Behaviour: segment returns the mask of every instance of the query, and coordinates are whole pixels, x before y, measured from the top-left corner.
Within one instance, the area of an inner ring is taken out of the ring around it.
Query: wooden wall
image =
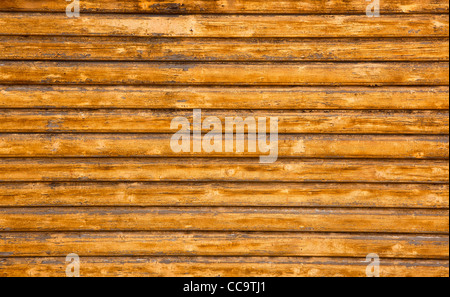
[[[449,0],[381,0],[381,18],[368,18],[365,13],[368,2],[361,0],[114,0],[81,0],[81,18],[67,18],[65,0],[0,0],[0,276],[65,276],[65,256],[74,252],[81,257],[81,276],[366,276],[366,254],[377,253],[381,258],[381,276],[449,276],[449,14]],[[177,116],[190,116],[194,107],[222,119],[228,116],[279,116],[279,160],[273,164],[259,164],[259,153],[174,153],[170,148],[170,121]]]

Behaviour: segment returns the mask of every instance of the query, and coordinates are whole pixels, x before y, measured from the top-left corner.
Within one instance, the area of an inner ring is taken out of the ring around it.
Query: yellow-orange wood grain
[[[443,184],[449,182],[449,161],[409,160],[371,160],[333,159],[329,160],[315,159],[281,159],[272,164],[261,164],[259,158],[224,159],[210,158],[136,158],[120,159],[108,158],[96,159],[62,158],[46,158],[42,159],[28,158],[5,158],[0,164],[0,180],[20,182],[61,181],[187,181],[198,182],[202,181],[267,182],[341,182],[406,183],[426,183]]]
[[[368,264],[365,258],[354,259],[342,258],[329,258],[325,257],[315,258],[293,257],[182,257],[133,257],[111,258],[105,257],[97,258],[83,258],[83,267],[80,271],[81,276],[114,277],[225,277],[245,276],[250,277],[366,277],[366,268]],[[0,276],[57,277],[65,277],[66,264],[65,257],[53,258],[0,258]],[[449,277],[449,260],[385,260],[380,268],[380,275],[387,277]]]
[[[12,208],[0,209],[0,231],[25,231],[29,232],[38,231],[244,231],[261,232],[265,231],[304,232],[345,232],[368,233],[393,233],[448,234],[449,230],[449,210],[398,210],[382,209],[296,208],[212,208],[208,207],[184,208],[165,207],[159,208],[124,208],[120,207],[110,208],[57,208]]]
[[[254,118],[257,124],[259,118],[266,118],[273,117],[278,119],[278,133],[283,134],[289,133],[334,134],[414,134],[449,135],[449,111],[315,111],[306,110],[290,111],[271,111],[227,110],[225,111],[202,111],[202,122],[209,116],[220,118],[222,125],[222,132],[233,132],[237,127],[226,126],[226,118]],[[193,123],[193,111],[177,110],[85,110],[13,110],[0,110],[0,132],[5,133],[62,133],[168,133],[172,134],[180,130],[181,126],[171,129],[171,122],[178,117],[183,117]],[[245,131],[255,132],[256,126],[246,126]],[[204,126],[203,132],[210,132],[211,128]],[[267,125],[270,129],[270,120],[266,120]]]
[[[25,37],[17,36],[0,36],[0,60],[56,60],[115,61],[246,61],[347,61],[449,61],[449,41],[445,38],[440,39],[432,38],[376,39],[266,39],[225,39],[153,38],[147,39],[118,37],[114,38],[100,37],[65,37],[29,36]]]
[[[409,63],[273,63],[146,63],[134,63],[107,62],[103,63],[65,62],[15,62],[7,61],[0,63],[0,84],[49,84],[53,85],[70,84],[105,85],[235,85],[264,86],[268,85],[307,86],[320,86],[324,85],[347,86],[415,86],[419,85],[444,86],[449,84],[449,62]]]
[[[82,18],[69,18],[63,13],[59,14],[19,13],[0,13],[0,35],[57,35],[80,36],[125,36],[148,37],[217,37],[221,38],[242,37],[312,38],[321,37],[335,38],[354,37],[448,37],[449,31],[449,18],[448,14],[385,15],[381,18],[370,18],[365,15],[303,15],[299,16],[277,15],[262,16],[242,15],[179,15],[175,17],[171,16],[151,15],[84,14]]]
[[[261,151],[258,145],[258,140],[249,140],[247,136],[235,136],[233,141],[240,141],[244,143],[244,153],[226,152],[225,146],[227,141],[222,135],[216,135],[222,142],[222,152],[206,152],[203,147],[200,152],[194,152],[193,146],[204,141],[199,137],[192,137],[190,141],[191,145],[191,152],[174,152],[171,147],[172,134],[120,134],[116,135],[104,134],[65,134],[61,135],[45,134],[1,134],[0,139],[0,157],[178,157],[198,156],[203,157],[257,157],[268,153]],[[382,158],[405,159],[449,159],[449,136],[413,136],[321,135],[278,135],[278,157],[327,158]],[[249,145],[256,148],[256,152],[249,152]]]
[[[384,259],[389,258],[416,258],[420,254],[422,258],[433,259],[448,259],[449,244],[448,237],[444,236],[386,235],[356,235],[352,234],[264,233],[194,232],[190,233],[182,232],[143,232],[47,233],[7,233],[0,236],[0,255],[20,257],[35,257],[44,256],[63,257],[75,251],[80,257],[107,256],[237,256],[302,256],[306,257],[317,256],[350,257],[361,258],[371,253],[376,253]]]
[[[449,276],[449,100],[449,0],[401,0],[381,1],[381,17],[371,18],[366,15],[367,0],[232,0],[81,0],[81,18],[67,18],[65,0],[1,0],[0,5],[0,276],[65,276],[67,253],[80,254],[82,276],[366,276],[366,254],[377,253],[382,259],[380,276]],[[181,115],[192,121],[192,109],[203,109],[203,116],[230,117],[279,117],[279,158],[275,164],[260,164],[258,156],[264,153],[174,153],[170,146],[172,119]]]
[[[229,14],[242,13],[270,14],[274,13],[289,14],[365,14],[367,3],[356,0],[329,0],[325,1],[307,0],[298,1],[286,0],[274,0],[270,1],[260,0],[188,0],[117,0],[113,1],[103,0],[83,0],[81,7],[82,12],[144,13],[166,14],[203,13],[225,13]],[[449,13],[449,0],[391,0],[387,2],[381,1],[381,10],[386,13]],[[0,11],[15,11],[64,12],[67,4],[58,0],[3,0],[0,4]]]
[[[301,109],[362,110],[366,109],[379,110],[449,110],[449,86],[437,87],[424,86],[420,87],[381,87],[377,88],[363,87],[219,87],[158,87],[124,86],[13,86],[0,85],[0,108],[69,108],[97,109],[101,108],[158,109],[257,109],[272,110]]]
[[[276,183],[272,182],[258,183],[241,182],[237,183],[222,182],[218,183],[208,182],[182,183],[172,182],[162,183],[146,182],[109,182],[105,183],[79,182],[66,183],[60,182],[41,182],[37,183],[0,183],[0,207],[29,207],[86,206],[92,207],[113,206],[172,206],[181,207],[192,206],[267,207],[323,207],[402,208],[449,209],[449,186],[445,184],[439,185],[415,184],[309,183]]]

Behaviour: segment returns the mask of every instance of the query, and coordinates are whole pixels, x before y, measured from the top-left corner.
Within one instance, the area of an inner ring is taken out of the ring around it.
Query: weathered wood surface
[[[449,182],[449,161],[407,160],[363,160],[281,159],[272,164],[259,164],[259,158],[226,159],[206,158],[140,158],[116,159],[112,158],[94,159],[49,158],[39,159],[4,158],[0,164],[0,181],[26,181],[30,182],[51,181],[186,181],[198,182],[205,181],[222,181],[281,182],[351,182],[374,183],[426,183],[443,184]]]
[[[449,233],[449,210],[443,210],[377,209],[297,208],[184,208],[157,207],[149,208],[64,208],[56,207],[54,208],[12,208],[0,209],[0,231],[14,232],[53,231],[221,231],[234,231],[273,232],[277,231],[292,232],[345,232],[368,233],[404,233],[437,234],[445,235]]]
[[[284,0],[236,0],[232,1],[224,0],[130,0],[82,0],[81,7],[81,12],[123,13],[186,14],[197,14],[201,13],[210,14],[237,14],[241,13],[250,14],[270,14],[274,13],[285,14],[365,14],[367,3],[357,0],[336,0],[328,1],[304,0],[300,1]],[[391,0],[387,2],[381,1],[381,12],[386,13],[449,13],[449,0]],[[3,0],[0,4],[0,11],[56,12],[65,12],[68,3],[57,0]]]
[[[65,276],[67,253],[78,253],[82,258],[81,276],[366,276],[366,254],[377,253],[382,259],[381,276],[449,276],[449,15],[449,0],[401,0],[381,1],[381,18],[366,17],[367,1],[264,0],[82,0],[80,18],[67,18],[65,0],[1,0],[0,5],[0,276]],[[180,115],[192,121],[192,109],[203,109],[202,117],[216,116],[224,123],[226,117],[279,117],[278,161],[273,164],[260,164],[258,157],[265,153],[174,153],[170,147],[171,121]]]
[[[449,86],[449,62],[409,63],[280,63],[176,63],[101,62],[86,63],[82,62],[18,62],[6,61],[0,63],[0,84],[47,84],[58,85],[62,84],[111,85],[239,85],[273,85],[304,86],[327,85],[348,86],[414,86],[419,85],[442,86]]]
[[[409,39],[265,39],[175,39],[153,38],[149,39],[135,38],[103,38],[30,36],[24,37],[16,36],[12,37],[0,36],[0,60],[72,60],[95,61],[246,61],[297,61],[301,62],[312,61],[449,61],[449,39],[425,39],[421,38]]]
[[[149,207],[158,206],[162,207],[167,206],[185,207],[190,206],[256,207],[348,207],[371,208],[406,208],[449,209],[449,188],[447,184],[437,185],[415,184],[356,184],[348,183],[342,184],[324,183],[320,184],[310,183],[191,183],[134,183],[130,182],[112,183],[92,183],[86,182],[64,183],[58,182],[50,183],[40,182],[38,183],[0,183],[0,207],[43,207],[74,206],[98,207],[111,206],[145,206]]]
[[[382,235],[323,234],[293,233],[205,233],[198,232],[190,233],[151,233],[145,232],[97,233],[39,233],[8,233],[0,234],[0,256],[29,257],[63,257],[75,251],[80,257],[137,256],[260,256],[348,257],[363,258],[372,253],[377,253],[383,260],[387,258],[415,258],[419,255],[425,259],[448,259],[449,247],[448,236]]]
[[[172,134],[21,134],[0,134],[0,157],[178,157],[186,156],[213,157],[257,157],[266,153],[261,151],[256,141],[249,140],[247,136],[235,136],[234,140],[245,142],[244,153],[226,152],[226,140],[224,136],[218,135],[222,140],[222,152],[206,152],[203,148],[200,153],[193,150],[194,143],[201,143],[202,139],[197,137],[191,137],[191,152],[183,152],[175,153],[171,147]],[[278,135],[278,157],[326,158],[375,158],[414,159],[449,159],[449,136],[388,136],[346,135]],[[248,145],[256,147],[256,152],[249,152]]]
[[[322,87],[318,88],[310,87],[219,87],[212,88],[198,87],[160,87],[118,86],[112,87],[102,86],[11,86],[0,85],[0,108],[69,108],[97,109],[102,108],[157,109],[192,109],[196,108],[207,109],[262,109],[266,110],[313,109],[341,110],[356,109],[391,110],[449,110],[449,86],[437,87],[381,87],[377,88],[361,87]]]
[[[322,257],[318,258],[298,257],[183,257],[148,257],[92,258],[83,258],[83,264],[80,272],[82,276],[113,277],[234,277],[242,276],[253,277],[365,277],[368,263],[365,258],[356,259],[342,258],[330,258]],[[65,257],[53,258],[0,258],[0,276],[18,277],[22,276],[35,277],[64,277],[67,264]],[[380,274],[385,277],[449,277],[449,260],[385,260],[380,267]]]
[[[449,111],[322,111],[301,110],[293,111],[251,111],[235,110],[217,111],[210,110],[202,112],[202,121],[211,116],[219,118],[222,123],[222,132],[232,132],[231,128],[226,126],[226,117],[243,118],[254,117],[256,122],[259,117],[278,117],[278,133],[283,134],[309,133],[314,134],[415,134],[448,135],[449,131]],[[0,113],[0,132],[5,133],[75,133],[177,133],[182,126],[171,129],[171,122],[178,117],[184,117],[193,123],[193,111],[175,110],[56,110],[10,110],[2,109]],[[245,125],[245,131],[254,132],[257,127]],[[206,133],[211,131],[211,128],[203,127],[202,131]],[[267,120],[268,129],[271,123]]]
[[[175,17],[171,16],[149,15],[126,15],[108,14],[102,15],[84,14],[82,18],[69,18],[63,13],[59,14],[19,13],[0,13],[0,35],[55,35],[78,36],[124,36],[147,37],[216,37],[220,38],[247,37],[312,38],[320,37],[325,38],[370,37],[441,37],[448,38],[449,32],[449,14],[427,15],[385,15],[381,18],[371,18],[364,15],[313,15],[291,16],[286,15],[266,16],[236,15],[179,15]]]

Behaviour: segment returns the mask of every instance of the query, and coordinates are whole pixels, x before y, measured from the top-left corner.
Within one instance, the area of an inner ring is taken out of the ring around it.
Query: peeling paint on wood
[[[81,7],[82,12],[117,13],[128,13],[183,14],[187,13],[196,14],[203,13],[211,14],[218,13],[237,14],[241,13],[250,14],[273,14],[277,13],[286,14],[365,14],[367,3],[357,0],[329,0],[322,2],[311,0],[294,1],[288,0],[274,0],[270,1],[258,0],[186,0],[117,0],[113,1],[105,0],[83,0]],[[381,1],[381,10],[385,13],[449,13],[449,0],[391,0],[387,2]],[[58,0],[3,0],[0,4],[0,11],[59,12],[65,12],[66,4]]]
[[[198,206],[251,207],[335,207],[400,208],[449,209],[449,186],[445,184],[441,185],[411,184],[361,184],[347,183],[343,184],[329,183],[250,183],[246,182],[234,183],[204,183],[200,182],[190,183],[185,182],[151,183],[122,182],[118,183],[88,183],[84,182],[66,183],[59,182],[49,183],[0,183],[0,207],[34,207],[83,206],[96,207],[109,206],[127,206],[131,207],[152,206],[171,206],[175,207]]]
[[[126,15],[108,14],[102,15],[84,14],[83,18],[67,18],[65,14],[48,14],[0,13],[0,35],[52,35],[75,36],[124,36],[147,37],[193,37],[198,38],[207,37],[227,38],[250,37],[307,38],[325,37],[330,38],[365,37],[441,37],[448,38],[449,30],[449,14],[434,15],[385,15],[381,18],[370,18],[365,15],[317,15],[289,16],[285,15],[267,16],[235,15],[180,15],[176,17],[155,15]]]
[[[281,159],[273,164],[260,164],[259,159],[233,158],[222,159],[212,158],[128,158],[125,163],[123,159],[105,158],[97,159],[46,158],[35,159],[5,158],[0,164],[0,181],[30,182],[53,181],[159,181],[184,181],[199,182],[203,181],[256,182],[336,182],[389,183],[425,183],[444,184],[449,182],[449,161],[407,160],[359,160],[285,159]]]
[[[82,0],[82,18],[66,18],[64,0],[1,0],[0,5],[0,276],[65,276],[65,255],[75,252],[83,257],[81,276],[366,276],[366,254],[376,253],[382,257],[381,276],[449,276],[449,228],[449,62],[449,0],[401,0],[381,1],[381,18],[367,18],[365,0],[232,0]],[[259,153],[174,153],[170,148],[170,121],[179,115],[191,119],[193,109],[204,109],[203,116],[279,117],[279,160],[273,164],[258,164]]]
[[[0,209],[0,231],[28,231],[141,231],[248,231],[259,232],[263,231],[306,232],[346,232],[393,233],[447,234],[449,230],[449,210],[393,210],[381,209],[291,208],[171,208],[117,208],[18,208]]]

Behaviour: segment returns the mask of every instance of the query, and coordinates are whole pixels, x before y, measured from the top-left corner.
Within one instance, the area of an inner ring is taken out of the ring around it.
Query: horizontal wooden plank
[[[128,182],[116,183],[82,183],[0,183],[0,207],[21,207],[94,206],[192,206],[263,207],[357,207],[380,208],[449,208],[449,185],[395,184],[352,184],[276,183],[135,183]]]
[[[79,36],[126,36],[159,37],[278,37],[286,38],[347,37],[448,37],[449,31],[449,14],[435,15],[385,15],[381,18],[372,18],[365,15],[361,16],[347,15],[314,15],[292,16],[283,15],[271,16],[230,15],[181,15],[176,16],[144,15],[121,15],[113,14],[101,15],[85,14],[80,18],[68,18],[65,13],[58,14],[18,13],[0,13],[0,35],[56,35]]]
[[[366,269],[369,263],[365,259],[340,258],[268,257],[260,257],[256,258],[248,257],[228,257],[224,258],[210,257],[134,257],[112,258],[82,258],[82,264],[80,268],[81,277],[218,277],[352,277],[366,277]],[[0,258],[0,277],[65,277],[67,264],[66,257],[54,258]],[[380,266],[380,276],[385,277],[449,277],[449,260],[393,260],[385,259]]]
[[[210,63],[184,63],[106,62],[25,62],[5,61],[0,63],[0,84],[57,84],[136,85],[285,85],[293,86],[318,85],[361,85],[372,86],[395,85],[420,85],[449,86],[449,62],[393,63],[255,63],[222,63],[218,64]]]
[[[281,109],[374,109],[381,110],[386,109],[393,110],[430,109],[445,110],[449,109],[449,87],[385,87],[375,88],[353,87],[286,87],[282,88],[274,87],[257,88],[251,87],[226,87],[214,88],[192,87],[135,87],[63,86],[0,86],[0,108],[7,108],[114,108],[181,109]]]
[[[282,159],[272,164],[261,164],[259,158],[247,159],[179,158],[113,159],[109,158],[93,159],[22,159],[6,158],[0,164],[0,181],[138,181],[215,181],[310,182],[361,182],[424,183],[449,183],[449,161],[430,161],[416,160],[412,161],[372,160],[338,160]]]
[[[73,60],[96,61],[245,61],[297,61],[301,62],[310,61],[449,61],[449,39],[443,39],[304,39],[199,39],[172,39],[110,38],[60,37],[17,37],[0,36],[0,60]]]
[[[320,234],[284,233],[150,233],[146,232],[102,233],[0,233],[0,257],[63,257],[71,253],[77,253],[80,257],[89,256],[115,256],[223,256],[270,256],[353,257],[362,258],[372,253],[376,253],[382,258],[396,258],[449,259],[449,236],[381,235]]]
[[[173,14],[186,13],[194,13],[223,14],[227,13],[264,14],[276,13],[291,14],[365,14],[367,3],[356,0],[334,0],[321,3],[314,0],[293,1],[289,0],[274,0],[270,1],[256,0],[236,0],[232,1],[222,0],[213,1],[209,0],[120,0],[113,1],[102,0],[84,0],[80,3],[81,12],[141,13]],[[449,0],[390,0],[389,2],[381,1],[380,6],[381,13],[445,13],[449,11]],[[43,12],[64,12],[68,4],[57,0],[3,0],[0,4],[0,11],[20,11]]]
[[[235,136],[234,141],[238,140],[245,143],[244,152],[226,152],[226,141],[225,136],[217,135],[222,141],[222,152],[206,152],[202,146],[201,152],[193,152],[194,145],[202,142],[202,137],[192,137],[190,141],[191,145],[191,152],[174,152],[171,147],[172,135],[168,134],[149,135],[144,134],[30,134],[0,134],[0,157],[184,157],[256,157],[268,153],[260,150],[257,140],[253,141],[248,139],[248,136]],[[375,136],[359,135],[355,136],[345,135],[279,135],[278,140],[278,157],[287,157],[318,158],[385,158],[408,159],[449,159],[449,136]],[[256,152],[249,152],[249,145],[256,148]]]
[[[0,231],[25,231],[29,232],[36,231],[157,231],[253,231],[261,232],[266,231],[316,232],[401,233],[444,234],[449,233],[449,210],[441,210],[338,209],[334,208],[319,209],[307,208],[230,208],[172,208],[168,207],[156,208],[57,208],[8,208],[0,209]]]
[[[278,133],[283,134],[307,133],[350,134],[422,134],[449,135],[449,111],[311,111],[307,110],[289,111],[239,111],[235,110],[217,111],[202,111],[202,121],[209,117],[216,117],[222,121],[222,131],[231,132],[231,128],[226,126],[226,118],[243,118],[254,117],[256,122],[260,118],[268,118],[273,117],[278,119]],[[57,132],[74,133],[177,133],[182,127],[171,129],[171,122],[178,117],[184,117],[193,123],[193,111],[140,110],[28,110],[2,109],[0,113],[0,133],[32,133]],[[245,126],[245,131],[255,132],[256,126]],[[212,131],[205,126],[202,132]],[[268,126],[271,121],[267,120]]]

